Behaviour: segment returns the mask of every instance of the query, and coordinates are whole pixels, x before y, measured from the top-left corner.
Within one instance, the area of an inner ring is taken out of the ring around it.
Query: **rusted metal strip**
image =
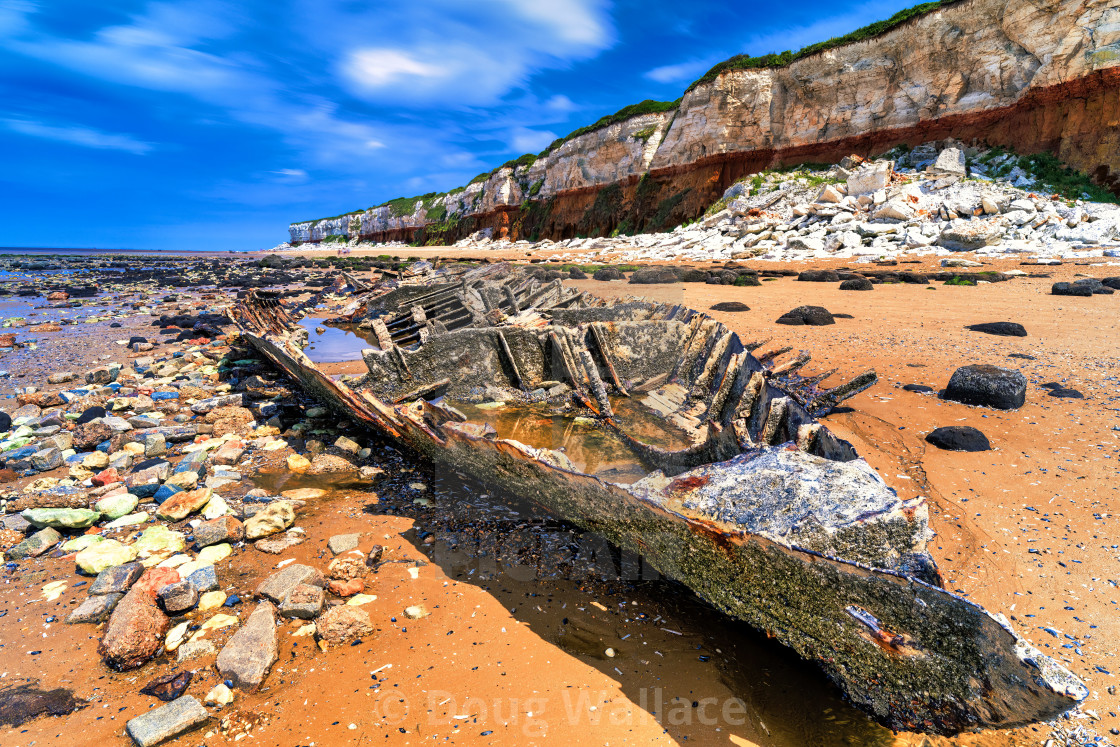
[[[592,337],[608,371],[613,384],[622,395],[629,397],[629,393],[617,374],[608,349],[604,341],[604,334],[600,331],[601,323],[593,322],[589,326]]]
[[[495,333],[499,344],[499,348],[502,352],[511,370],[514,385],[519,389],[525,390],[525,385],[515,359],[507,341],[503,333],[499,329]]]

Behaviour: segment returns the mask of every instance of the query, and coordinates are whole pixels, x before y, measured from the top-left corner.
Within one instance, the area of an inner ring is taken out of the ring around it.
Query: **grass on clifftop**
[[[603,117],[591,124],[573,131],[566,136],[553,141],[546,149],[539,154],[538,158],[546,157],[565,143],[572,139],[639,115],[672,111],[679,107],[681,99],[667,102],[648,99],[636,104],[629,105],[612,114]]]
[[[788,51],[757,56],[752,56],[743,54],[734,56],[716,65],[686,89],[686,93],[699,85],[710,82],[725,72],[737,70],[773,68],[784,67],[795,61],[819,52],[876,37],[904,23],[960,1],[961,0],[934,0],[900,11],[886,20],[876,22],[841,36],[804,47],[796,52]]]

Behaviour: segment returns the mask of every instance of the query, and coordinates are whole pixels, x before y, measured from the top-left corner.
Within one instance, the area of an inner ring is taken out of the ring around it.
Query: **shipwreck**
[[[372,343],[362,354],[368,374],[330,377],[306,356],[307,332],[297,323],[305,309],[322,300],[284,301],[277,292],[253,291],[233,312],[243,338],[322,403],[374,432],[497,489],[535,500],[547,510],[644,557],[659,572],[683,583],[720,611],[761,630],[819,666],[855,705],[891,729],[948,734],[978,728],[1009,728],[1052,718],[1082,701],[1089,692],[1071,673],[1016,634],[1005,619],[944,588],[926,544],[931,535],[924,500],[903,501],[855,451],[815,419],[876,381],[872,372],[830,389],[822,385],[829,375],[801,376],[809,356],[742,341],[722,324],[689,308],[640,300],[607,301],[542,278],[531,269],[507,264],[434,266],[422,261],[371,284],[349,277],[332,291],[349,303],[337,323],[355,325]],[[538,413],[564,425],[540,430],[534,444],[510,438],[511,413]]]

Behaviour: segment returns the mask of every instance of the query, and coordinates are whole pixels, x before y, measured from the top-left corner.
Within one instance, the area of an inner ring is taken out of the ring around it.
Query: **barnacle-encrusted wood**
[[[376,432],[500,489],[537,500],[547,509],[634,552],[726,613],[757,627],[821,667],[854,703],[891,728],[946,733],[981,727],[1011,727],[1055,716],[1085,697],[1088,691],[1073,675],[1015,634],[1003,619],[944,589],[926,544],[930,534],[924,500],[901,500],[855,451],[814,419],[875,382],[874,372],[827,390],[820,387],[827,375],[800,377],[808,355],[783,358],[788,349],[754,356],[766,343],[745,344],[720,323],[687,308],[635,300],[610,303],[506,264],[438,269],[421,262],[372,286],[343,277],[328,293],[353,296],[340,323],[353,324],[376,342],[362,355],[369,374],[344,381],[326,376],[303,354],[307,334],[295,321],[299,311],[262,292],[254,293],[236,308],[236,321],[248,342],[302,384],[318,400]],[[515,432],[531,444],[512,439],[507,412],[543,414],[565,426]],[[607,466],[593,464],[604,449],[614,455]]]

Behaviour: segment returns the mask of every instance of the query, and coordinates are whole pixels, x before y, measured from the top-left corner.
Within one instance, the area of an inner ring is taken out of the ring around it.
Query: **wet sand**
[[[237,696],[208,726],[168,744],[231,744],[247,731],[255,744],[454,744],[1040,745],[1050,734],[1041,726],[946,739],[888,732],[848,706],[815,669],[746,627],[717,614],[685,590],[546,514],[387,451],[387,476],[370,488],[336,489],[305,507],[297,521],[311,539],[277,557],[246,546],[218,568],[222,588],[244,597],[283,559],[326,566],[328,536],[362,531],[361,550],[382,543],[389,560],[366,585],[376,634],[355,645],[321,651],[311,638],[292,637],[298,625],[284,624],[278,662],[261,693]],[[1108,688],[1117,681],[1115,655],[1120,639],[1115,604],[1118,554],[1110,525],[1116,512],[1116,329],[1118,296],[1067,298],[1048,296],[1049,283],[1081,271],[1103,277],[1115,269],[1067,266],[1039,269],[1055,276],[973,287],[880,285],[870,292],[840,292],[832,283],[801,283],[787,277],[747,288],[685,284],[650,286],[575,280],[572,285],[603,295],[643,295],[705,310],[718,301],[739,300],[752,308],[742,313],[709,312],[744,337],[812,351],[808,373],[838,368],[837,379],[875,368],[881,382],[823,421],[856,448],[904,498],[922,494],[930,499],[934,555],[949,587],[1012,619],[1015,628],[1082,677],[1094,692],[1084,706],[1102,716],[1097,732],[1120,726]],[[160,702],[137,691],[149,680],[174,668],[167,657],[134,673],[110,673],[96,655],[97,627],[60,623],[84,594],[70,557],[24,562],[0,584],[0,685],[32,678],[47,688],[68,687],[91,704],[67,717],[44,717],[0,733],[3,744],[128,744],[123,723]],[[957,365],[991,363],[1021,368],[1030,381],[1025,408],[1006,413],[950,403],[897,388],[912,382],[942,388]],[[995,450],[976,454],[941,452],[921,440],[935,426],[969,424],[986,432]],[[774,325],[781,313],[807,302],[856,317],[826,328]],[[963,329],[965,323],[1020,320],[1029,330],[1026,338],[991,337]],[[1086,400],[1051,399],[1038,385],[1055,380],[1081,390]],[[188,693],[200,698],[219,680],[203,659]],[[41,585],[60,578],[70,584],[58,601],[38,601]],[[307,478],[259,477],[271,488],[305,486]],[[411,621],[402,612],[411,604],[424,604],[431,616]],[[43,376],[80,350],[54,352]],[[1047,634],[1044,625],[1074,636],[1081,645]],[[233,610],[244,617],[252,606],[248,600]],[[219,645],[230,633],[210,635]],[[1008,358],[1015,351],[1037,360]]]

